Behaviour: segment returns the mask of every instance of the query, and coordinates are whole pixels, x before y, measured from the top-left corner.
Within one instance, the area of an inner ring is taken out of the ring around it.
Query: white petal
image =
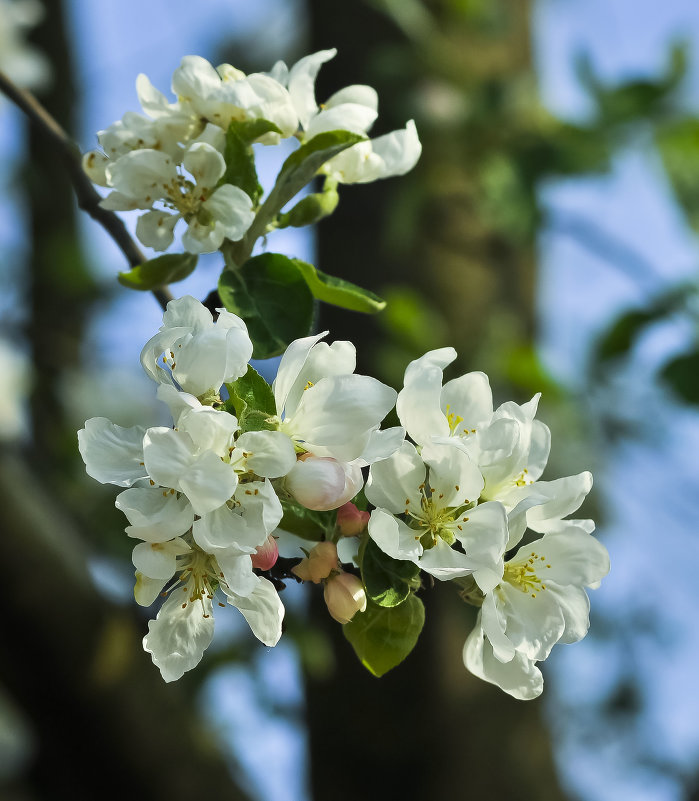
[[[539,661],[547,658],[552,648],[561,637],[565,629],[565,619],[555,596],[547,590],[524,592],[504,580],[498,589],[506,600],[507,635],[518,652],[524,654],[527,658]]]
[[[404,513],[407,508],[414,509],[416,514],[420,511],[422,498],[420,486],[424,484],[426,476],[426,467],[412,443],[405,441],[399,450],[390,457],[372,465],[365,489],[366,497],[374,506],[387,509],[394,514]]]
[[[489,423],[493,415],[492,394],[488,378],[485,373],[476,371],[468,373],[445,384],[441,396],[441,407],[444,414],[451,413],[463,419],[458,433],[465,427],[470,433],[473,428],[478,429]]]
[[[148,474],[159,485],[180,490],[180,478],[189,468],[195,459],[195,447],[190,437],[182,432],[178,432],[166,427],[154,427],[147,430],[143,439],[143,458]]]
[[[520,700],[530,700],[539,696],[543,689],[543,677],[533,661],[528,659],[518,652],[510,662],[502,663],[494,657],[492,647],[485,637],[481,627],[478,623],[464,645],[463,657],[466,668],[478,677],[499,687],[510,695]]]
[[[213,319],[210,311],[199,301],[190,295],[186,295],[179,298],[169,301],[163,316],[163,323],[161,330],[178,328],[191,329],[193,334],[213,327]]]
[[[260,577],[258,586],[251,594],[245,597],[232,593],[226,593],[229,603],[239,609],[246,619],[254,635],[267,646],[275,646],[282,634],[281,626],[284,615],[284,608],[277,592],[273,585],[266,579]]]
[[[121,192],[113,191],[100,201],[98,205],[102,208],[111,211],[129,211],[144,208],[150,208],[155,198],[147,201],[132,197]]]
[[[136,226],[136,235],[142,244],[157,251],[164,251],[172,244],[174,237],[174,228],[180,218],[180,215],[158,210],[151,210],[140,216]]]
[[[237,418],[225,411],[213,409],[210,405],[185,410],[178,419],[178,428],[190,436],[198,451],[210,450],[220,457],[228,456],[229,450],[233,445],[233,438],[239,428]]]
[[[458,507],[466,503],[476,501],[480,495],[484,484],[483,478],[477,466],[460,446],[458,440],[452,439],[447,444],[437,443],[428,443],[424,445],[421,455],[424,462],[430,467],[429,482],[433,492],[432,499],[438,508],[447,508]]]
[[[272,386],[275,398],[278,415],[290,417],[296,409],[296,404],[291,404],[288,400],[290,393],[296,382],[309,356],[312,346],[329,333],[325,331],[317,335],[294,340],[288,347],[283,355],[278,368],[277,375]]]
[[[326,108],[311,119],[306,130],[309,140],[321,133],[329,131],[344,130],[363,135],[371,126],[378,116],[376,111],[366,106],[352,103],[344,103],[331,108]]]
[[[87,176],[92,182],[104,187],[109,186],[106,174],[106,169],[110,162],[110,158],[98,150],[93,150],[84,154],[82,158],[82,167]]]
[[[497,607],[495,596],[491,591],[485,594],[481,609],[480,620],[484,632],[492,647],[495,658],[501,662],[509,662],[515,657],[515,648],[505,633],[506,625],[506,615]]]
[[[471,575],[474,569],[474,563],[467,555],[452,548],[442,539],[437,539],[436,544],[431,548],[425,550],[418,563],[421,569],[438,579],[444,581],[459,577]]]
[[[134,596],[137,603],[142,606],[147,607],[153,604],[162,591],[168,579],[154,579],[136,571],[135,573],[136,581],[134,589]]]
[[[395,453],[402,445],[405,439],[405,429],[401,427],[392,427],[392,428],[381,430],[376,430],[372,432],[368,443],[358,460],[360,466],[365,467],[387,458]]]
[[[196,397],[189,393],[179,391],[176,387],[171,384],[165,383],[160,383],[156,390],[156,395],[159,400],[166,404],[176,425],[179,419],[184,412],[193,409],[201,409],[202,405]]]
[[[549,428],[543,423],[537,420],[532,421],[531,440],[527,465],[528,469],[528,478],[533,481],[538,480],[542,473],[547,463],[550,451],[551,439],[551,434]]]
[[[226,238],[236,241],[240,240],[248,230],[254,219],[255,215],[252,209],[252,202],[249,196],[241,189],[231,184],[223,184],[202,204],[202,208],[206,209],[220,225]]]
[[[181,536],[191,528],[194,518],[194,513],[186,498],[164,491],[159,488],[131,488],[117,495],[115,506],[125,514],[131,525],[126,527],[126,534],[150,542],[162,542]]]
[[[508,535],[507,517],[503,506],[496,502],[486,502],[465,513],[461,523],[463,530],[454,532],[461,543],[473,566],[474,577],[482,592],[488,593],[501,581],[503,573],[503,561]]]
[[[519,560],[519,553],[534,551],[542,557],[541,564],[546,566],[541,570],[541,578],[550,579],[561,585],[589,586],[597,583],[609,572],[610,564],[608,551],[597,539],[578,527],[570,527],[561,533],[549,534],[522,549],[515,558]]]
[[[127,153],[119,158],[106,169],[106,174],[111,186],[125,195],[149,203],[156,199],[169,196],[167,188],[177,179],[175,164],[171,156],[163,152],[150,149],[142,149]]]
[[[241,554],[233,549],[216,552],[217,562],[224,576],[227,587],[226,594],[232,593],[236,595],[246,597],[253,593],[259,584],[260,579],[253,571],[251,556],[247,554]]]
[[[301,125],[305,130],[311,118],[316,112],[318,107],[315,98],[315,80],[321,65],[336,56],[336,48],[317,52],[301,59],[289,69],[288,82],[288,90]]]
[[[167,682],[177,680],[187,671],[195,667],[201,660],[203,653],[213,639],[214,625],[211,601],[205,597],[200,600],[189,601],[189,587],[183,592],[179,589],[170,594],[154,621],[149,621],[148,632],[143,641],[144,650],[150,654],[155,665],[160,669],[163,679]]]
[[[110,483],[124,487],[128,487],[149,475],[144,464],[143,445],[146,429],[140,426],[125,428],[114,424],[106,418],[99,417],[87,420],[84,429],[78,431],[79,451],[85,463],[87,474],[101,483]]]
[[[169,111],[169,106],[167,99],[163,93],[156,89],[146,75],[142,73],[137,76],[136,83],[137,96],[144,111],[152,117],[156,117]]]
[[[202,515],[212,511],[223,505],[232,497],[237,485],[237,477],[231,466],[225,463],[212,451],[205,451],[189,468],[180,480],[180,486],[189,499],[196,514]]]
[[[368,526],[369,534],[383,552],[395,559],[412,561],[416,563],[423,551],[419,541],[420,532],[410,528],[402,521],[382,509],[376,509],[372,511]]]
[[[296,463],[296,453],[292,442],[287,435],[279,431],[250,431],[240,436],[236,443],[236,447],[231,460],[235,460],[237,451],[241,451],[247,454],[245,462],[247,468],[259,476],[274,478],[286,476]]]
[[[183,166],[195,179],[197,186],[205,189],[214,187],[226,171],[226,163],[220,152],[207,143],[201,141],[191,144],[187,149],[183,158]]]
[[[196,109],[199,98],[207,98],[218,91],[221,86],[221,78],[212,65],[204,58],[197,56],[186,56],[182,58],[180,66],[175,70],[172,80],[172,91],[181,98],[192,103]]]
[[[562,478],[549,482],[539,481],[529,487],[532,492],[550,498],[547,502],[531,508],[527,513],[527,524],[535,531],[543,533],[549,530],[551,521],[557,521],[577,510],[592,487],[592,475],[586,471],[576,475]]]
[[[396,409],[401,422],[411,437],[419,444],[427,442],[433,437],[448,437],[450,433],[448,422],[440,407],[443,369],[457,357],[454,348],[444,348],[430,352],[410,363],[406,369],[403,388],[397,398]]]
[[[332,94],[323,105],[327,109],[347,103],[358,104],[366,107],[375,111],[378,111],[378,95],[375,89],[370,86],[357,84],[348,86]]]
[[[370,434],[378,425],[395,403],[396,392],[372,377],[353,375],[327,376],[305,392],[293,417],[288,424],[290,430],[313,451],[313,445],[323,446],[336,458],[343,461],[350,461],[359,457],[368,442]]]
[[[196,544],[205,551],[215,555],[219,552],[233,549],[238,553],[254,553],[256,547],[264,541],[263,530],[250,525],[246,519],[239,510],[232,510],[225,504],[210,512],[204,514],[194,522],[193,533]]]
[[[552,581],[547,584],[547,592],[551,592],[555,597],[564,617],[565,629],[559,641],[563,643],[570,643],[577,642],[585,637],[589,628],[589,610],[590,606],[588,597],[585,591],[578,587],[560,587]]]
[[[373,152],[381,158],[384,166],[380,176],[382,178],[405,174],[414,167],[420,157],[422,148],[414,122],[410,120],[406,125],[405,129],[396,131],[372,140]]]
[[[176,554],[170,549],[158,542],[144,542],[135,546],[132,555],[132,561],[137,571],[148,577],[165,581],[174,574],[176,567]]]

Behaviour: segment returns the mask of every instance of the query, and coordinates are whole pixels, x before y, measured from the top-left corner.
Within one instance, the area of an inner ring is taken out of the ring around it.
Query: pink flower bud
[[[335,620],[344,625],[350,621],[358,611],[365,611],[367,604],[366,594],[361,580],[353,574],[342,572],[331,577],[326,583],[324,591],[324,598],[330,614]]]
[[[279,554],[276,540],[273,536],[269,535],[264,543],[256,548],[256,552],[251,557],[253,568],[257,568],[264,571],[271,569],[277,561]]]
[[[357,536],[363,532],[367,526],[370,516],[369,512],[361,511],[352,502],[348,502],[337,509],[337,522],[341,535],[345,537]]]
[[[330,575],[331,571],[337,569],[338,565],[338,558],[336,545],[328,541],[324,541],[319,543],[311,549],[308,557],[304,558],[300,563],[292,568],[292,572],[304,581],[311,581],[316,584]]]
[[[363,484],[363,477],[359,467],[338,461],[330,457],[318,457],[308,454],[298,460],[286,477],[285,483],[286,488],[297,501],[307,508],[320,511],[325,511],[337,508],[356,495]]]

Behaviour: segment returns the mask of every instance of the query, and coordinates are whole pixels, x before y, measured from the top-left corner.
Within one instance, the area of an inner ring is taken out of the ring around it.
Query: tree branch
[[[82,169],[80,150],[60,125],[31,92],[17,87],[4,73],[0,72],[0,89],[39,129],[43,131],[61,152],[75,192],[79,208],[83,210],[104,228],[120,249],[132,268],[147,260],[128,232],[123,222],[114,212],[104,209],[99,205],[101,198]],[[151,291],[160,305],[164,309],[173,296],[166,287]]]

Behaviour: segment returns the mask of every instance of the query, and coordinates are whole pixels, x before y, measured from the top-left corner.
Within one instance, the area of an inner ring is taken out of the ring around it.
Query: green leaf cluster
[[[198,259],[197,254],[185,253],[166,254],[144,262],[129,271],[118,273],[118,280],[123,286],[140,291],[150,291],[171,283],[181,281],[192,273],[196,266]]]
[[[380,677],[404,660],[415,646],[424,624],[425,615],[423,603],[412,593],[404,602],[394,607],[380,606],[369,600],[366,611],[356,614],[351,621],[343,626],[343,633],[354,649],[362,664],[375,676]]]
[[[314,310],[313,298],[351,310],[369,313],[380,311],[386,304],[374,294],[347,281],[324,274],[311,264],[276,253],[265,253],[249,259],[240,269],[225,270],[221,275],[218,288],[221,299],[227,310],[240,316],[245,322],[254,345],[254,358],[267,358],[281,354],[292,340],[308,335],[312,326]]]
[[[236,416],[242,432],[264,430],[275,430],[276,424],[268,421],[276,415],[275,401],[270,384],[249,364],[246,374],[234,382],[225,385],[229,397],[224,405],[225,410]]]
[[[389,608],[395,607],[406,601],[413,590],[420,588],[419,567],[410,561],[394,559],[384,553],[371,538],[367,538],[360,557],[361,561],[361,572],[367,595],[378,606]]]
[[[368,536],[360,548],[359,559],[362,578],[368,599],[366,611],[355,615],[352,620],[343,627],[344,635],[352,645],[362,664],[374,675],[381,676],[404,660],[415,646],[424,624],[424,606],[414,592],[420,586],[419,569],[413,562],[396,560],[385,554]]]
[[[307,540],[318,542],[330,536],[336,527],[336,511],[317,511],[308,509],[290,500],[282,500],[283,516],[278,528]]]

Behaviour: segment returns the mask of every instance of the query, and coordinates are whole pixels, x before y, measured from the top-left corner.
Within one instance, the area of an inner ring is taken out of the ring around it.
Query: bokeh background
[[[406,362],[431,348],[454,344],[460,355],[457,370],[482,369],[491,376],[497,401],[543,393],[540,416],[554,431],[549,478],[592,468],[596,486],[586,506],[612,556],[612,573],[592,596],[592,633],[579,645],[558,647],[546,664],[544,698],[520,703],[465,673],[460,651],[474,618],[447,586],[424,589],[428,624],[409,660],[379,681],[365,673],[320,601],[296,586],[285,589],[287,632],[275,650],[260,647],[232,611],[217,617],[217,639],[198,668],[175,685],[165,685],[139,645],[148,617],[132,603],[130,549],[112,491],[86,478],[74,435],[86,417],[105,415],[121,425],[156,424],[162,415],[137,360],[142,344],[158,327],[161,313],[152,296],[123,290],[113,279],[124,259],[104,233],[77,211],[61,156],[5,101],[0,106],[0,498],[2,617],[0,656],[0,797],[8,801],[215,798],[273,801],[484,798],[523,801],[696,801],[699,797],[698,627],[699,417],[699,5],[693,0],[363,0],[342,4],[317,0],[50,0],[29,39],[45,55],[49,80],[39,97],[85,150],[95,146],[95,132],[137,107],[134,80],[143,71],[165,92],[182,55],[193,53],[252,72],[331,46],[340,51],[318,76],[319,99],[349,83],[369,83],[380,91],[379,135],[415,118],[425,148],[419,166],[405,178],[343,189],[338,211],[310,234],[278,233],[268,247],[304,258],[389,298],[388,310],[375,319],[321,308],[319,325],[357,344],[361,369],[399,387]],[[205,298],[220,266],[214,254],[175,292]],[[266,182],[273,182],[278,157],[260,148]]]

